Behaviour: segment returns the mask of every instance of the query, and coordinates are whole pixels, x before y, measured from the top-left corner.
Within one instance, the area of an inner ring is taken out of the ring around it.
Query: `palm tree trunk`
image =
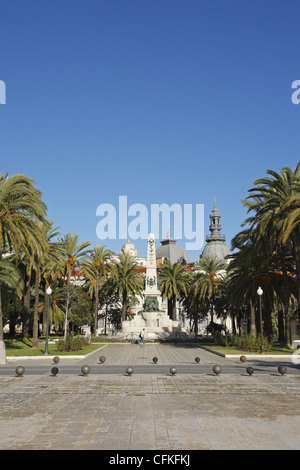
[[[214,323],[213,319],[214,315],[214,308],[212,303],[210,303],[211,320],[211,333],[213,336],[214,332]]]
[[[284,324],[283,309],[282,302],[280,301],[278,301],[278,339],[280,342],[284,342]]]
[[[98,325],[98,306],[99,288],[99,279],[97,274],[96,278],[95,295],[95,303],[94,320],[94,335],[96,336]]]
[[[285,326],[285,342],[288,347],[291,347],[291,334],[290,313],[289,304],[290,296],[290,292],[288,284],[287,270],[286,267],[283,254],[281,254],[281,261],[283,276],[283,288],[284,304]]]
[[[122,321],[125,321],[126,319],[126,315],[127,299],[127,294],[126,289],[123,293],[122,300]]]
[[[198,320],[199,318],[198,313],[196,310],[193,315],[194,325],[194,330],[195,338],[198,334]]]
[[[271,305],[270,300],[267,294],[266,294],[264,298],[264,304],[265,308],[264,309],[265,317],[265,321],[264,325],[265,329],[265,333],[267,336],[269,341],[270,341],[273,335],[273,331],[271,315]]]
[[[256,337],[256,328],[255,313],[255,309],[252,298],[250,298],[250,335]]]
[[[47,304],[46,300],[47,296],[46,289],[47,291],[47,285],[45,282],[44,293],[44,303],[43,312],[42,329],[42,335],[45,336],[46,336],[47,320]]]
[[[168,315],[171,320],[172,318],[172,298],[169,299],[168,297],[167,301]]]
[[[23,324],[22,327],[22,335],[25,339],[29,337],[29,331],[30,309],[30,285],[31,275],[28,270],[28,268],[26,268],[25,283],[25,291],[23,299],[23,316],[22,320]]]
[[[232,315],[232,334],[235,335],[236,333],[236,317],[234,313]]]
[[[177,320],[177,316],[176,301],[176,296],[173,296],[172,299],[172,317],[173,321],[176,321]]]
[[[33,329],[33,334],[32,343],[34,348],[38,348],[39,343],[38,336],[38,316],[39,296],[39,288],[40,268],[40,263],[38,263],[36,267],[35,278],[35,301],[34,308]]]
[[[70,293],[69,287],[70,285],[70,277],[68,273],[67,279],[67,283],[66,302],[66,306],[65,317],[64,336],[64,341],[66,341],[68,329],[68,315],[69,311]]]

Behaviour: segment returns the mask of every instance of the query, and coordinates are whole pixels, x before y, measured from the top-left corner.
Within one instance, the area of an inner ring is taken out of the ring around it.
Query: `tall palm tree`
[[[89,255],[83,259],[82,264],[81,272],[87,279],[87,284],[89,288],[89,292],[91,299],[93,296],[95,300],[94,309],[94,335],[98,327],[99,294],[99,289],[101,282],[103,283],[107,276],[109,272],[110,268],[109,262],[111,261],[112,251],[108,250],[102,245],[97,245]]]
[[[181,298],[183,308],[187,316],[193,323],[195,337],[198,333],[198,325],[199,321],[204,319],[207,311],[205,299],[201,298],[196,290],[196,283],[200,273],[191,272],[187,274],[186,288],[186,292]]]
[[[63,268],[62,264],[63,256],[63,249],[62,242],[58,238],[60,234],[58,231],[59,227],[53,228],[53,221],[50,221],[48,227],[46,227],[46,237],[48,241],[47,249],[44,254],[44,258],[43,263],[41,266],[41,279],[44,290],[44,299],[46,299],[46,293],[48,286],[55,287],[57,280],[62,278],[63,274]],[[45,337],[46,334],[47,316],[47,304],[45,301],[43,305],[42,326],[42,333]]]
[[[50,271],[49,270],[55,259],[56,263],[61,262],[61,252],[60,243],[51,241],[54,237],[58,237],[59,233],[56,228],[53,227],[54,221],[45,220],[44,222],[40,223],[41,228],[44,234],[46,242],[43,252],[42,257],[37,253],[34,259],[35,283],[35,298],[34,305],[33,328],[33,334],[32,341],[33,347],[37,348],[39,343],[38,338],[38,319],[40,310],[39,295],[40,284],[45,278],[45,273]],[[46,309],[44,306],[43,327],[43,334],[46,335]],[[47,288],[47,284],[45,282],[45,292]],[[46,298],[46,293],[43,297]]]
[[[10,177],[0,173],[0,261],[2,257],[3,249],[6,245],[17,255],[22,252],[26,261],[26,274],[24,300],[23,323],[23,335],[28,337],[29,331],[29,316],[30,288],[31,270],[33,258],[38,254],[42,255],[45,240],[44,235],[38,223],[44,221],[46,217],[46,206],[43,202],[41,196],[41,192],[35,188],[34,181],[23,175],[14,175]]]
[[[80,265],[80,260],[91,251],[86,249],[91,244],[87,241],[83,242],[84,243],[79,243],[79,236],[69,233],[64,235],[61,239],[63,254],[62,268],[63,272],[63,276],[66,281],[66,297],[65,318],[64,339],[66,340],[67,335],[68,321],[68,315],[70,300],[70,287],[71,277],[76,277],[76,269],[78,269]]]
[[[175,320],[177,319],[176,301],[180,299],[182,296],[187,294],[187,275],[186,268],[180,263],[176,263],[172,264],[170,261],[166,261],[158,270],[159,282],[159,286],[163,301],[166,297],[168,300],[168,312],[172,319]]]
[[[227,264],[223,261],[219,259],[214,257],[207,258],[209,259],[204,258],[200,260],[197,264],[200,274],[195,284],[196,290],[196,294],[199,293],[200,297],[208,300],[209,306],[209,310],[211,314],[211,328],[212,334],[214,331],[213,323],[214,305],[217,296],[220,291],[221,284],[224,278],[224,274],[227,268]]]
[[[123,253],[118,256],[118,258],[112,261],[110,275],[108,282],[111,287],[110,292],[112,294],[116,294],[121,298],[122,306],[122,321],[126,320],[127,306],[129,296],[141,295],[142,293],[144,282],[144,278],[139,269],[136,260],[128,253]]]

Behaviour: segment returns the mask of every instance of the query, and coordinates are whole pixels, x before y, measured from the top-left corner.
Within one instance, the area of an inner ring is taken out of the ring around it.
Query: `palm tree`
[[[2,248],[7,244],[17,255],[20,247],[30,256],[35,253],[40,246],[40,242],[43,238],[42,229],[38,226],[37,221],[44,221],[46,217],[46,207],[41,198],[41,192],[36,189],[32,180],[23,175],[14,175],[9,177],[0,173],[0,258]]]
[[[65,287],[58,284],[53,286],[52,294],[49,298],[49,325],[53,325],[56,330],[58,330],[62,328],[64,324],[65,315],[63,309],[65,301]],[[40,303],[38,308],[39,312],[44,312],[44,306],[46,302],[44,300]],[[40,293],[45,300],[47,293],[44,291]]]
[[[287,216],[283,222],[283,227],[282,242],[285,243],[290,239],[291,239],[295,230],[299,231],[300,221],[300,187],[296,187],[297,193],[287,198],[284,204],[284,210],[288,213]]]
[[[42,256],[43,249],[45,246],[45,240],[44,235],[38,222],[44,221],[46,217],[46,207],[41,198],[41,192],[36,189],[32,180],[23,175],[14,175],[9,177],[0,173],[0,261],[3,253],[3,249],[7,244],[11,252],[13,251],[17,256],[21,250],[26,261],[26,274],[24,298],[23,323],[23,335],[28,337],[29,331],[29,317],[30,287],[31,271],[34,255]]]
[[[103,283],[110,270],[109,262],[110,262],[113,252],[105,248],[105,246],[97,245],[89,255],[82,262],[82,268],[80,273],[84,275],[87,279],[86,283],[89,288],[90,298],[95,297],[94,314],[94,335],[98,327],[99,294],[99,289],[101,281]]]
[[[141,295],[142,293],[144,282],[144,278],[139,269],[136,260],[128,253],[123,253],[118,256],[118,259],[113,260],[111,267],[110,276],[107,283],[111,286],[110,293],[113,294],[117,294],[121,298],[122,306],[122,321],[126,320],[127,306],[129,296]]]
[[[186,291],[181,300],[183,308],[187,316],[193,323],[194,333],[196,337],[198,334],[198,325],[199,321],[204,319],[206,315],[206,304],[205,299],[201,298],[197,292],[196,294],[196,283],[200,273],[191,272],[187,274]]]
[[[48,226],[45,227],[46,231],[46,236],[48,243],[47,248],[44,254],[43,264],[41,264],[41,272],[40,272],[42,284],[44,289],[44,299],[46,299],[46,291],[49,285],[54,289],[57,280],[62,278],[63,274],[63,268],[62,264],[63,250],[62,242],[57,238],[60,234],[58,231],[58,227],[53,228],[53,221],[50,221]],[[45,337],[46,334],[47,316],[47,306],[45,301],[43,305],[42,328],[42,333]],[[41,311],[40,306],[39,307],[39,311]]]
[[[35,285],[34,317],[33,318],[33,334],[32,341],[33,347],[38,347],[38,320],[40,308],[39,301],[39,290],[41,281],[45,278],[45,274],[50,268],[54,259],[57,263],[61,261],[61,250],[59,242],[52,242],[53,237],[58,237],[59,233],[53,226],[54,221],[49,221],[45,220],[44,222],[40,223],[46,242],[43,252],[43,256],[39,257],[37,253],[34,259]],[[46,315],[44,314],[43,321],[43,334],[46,335]],[[47,284],[45,282],[45,292],[47,288]],[[47,311],[44,306],[44,313]],[[46,298],[46,293],[43,297]]]
[[[176,300],[180,299],[182,296],[187,294],[187,281],[186,268],[180,263],[176,263],[172,264],[170,261],[166,261],[158,270],[159,282],[159,286],[163,301],[166,297],[168,300],[168,311],[169,315],[173,320],[177,320]]]
[[[238,309],[245,304],[250,306],[250,333],[255,337],[260,327],[259,323],[256,327],[256,321],[255,308],[258,300],[257,291],[258,287],[262,287],[264,292],[263,297],[263,311],[265,331],[270,339],[272,337],[273,331],[271,316],[271,311],[273,306],[277,301],[276,292],[281,295],[280,286],[283,285],[277,255],[267,256],[262,240],[254,243],[250,237],[246,243],[239,247],[239,251],[231,255],[231,261],[228,268],[226,281],[228,290],[228,298],[231,304]],[[237,248],[235,242],[239,234],[232,240],[232,248]]]
[[[79,236],[69,233],[60,239],[62,244],[63,256],[62,266],[63,276],[66,280],[66,297],[65,318],[64,339],[66,340],[67,335],[68,321],[68,315],[70,299],[70,289],[69,289],[72,276],[76,277],[76,271],[79,267],[80,260],[91,251],[85,249],[91,244],[87,241],[83,242],[84,243],[79,243]]]
[[[224,277],[224,273],[227,268],[227,264],[223,261],[215,257],[211,257],[207,259],[203,258],[197,264],[200,274],[195,284],[196,289],[195,292],[197,295],[199,292],[200,298],[208,299],[209,305],[209,309],[211,313],[211,328],[212,334],[214,331],[213,323],[214,305],[217,296],[220,291],[221,284]]]
[[[300,309],[300,258],[299,235],[299,226],[294,227],[294,231],[290,233],[291,238],[289,238],[287,226],[287,221],[291,213],[291,207],[294,203],[287,204],[287,201],[294,201],[293,196],[299,192],[299,177],[300,165],[299,163],[294,171],[289,168],[283,168],[280,173],[270,170],[266,173],[271,176],[258,179],[254,183],[255,187],[249,190],[249,195],[244,202],[244,206],[248,207],[248,212],[254,212],[254,215],[245,221],[249,225],[250,229],[255,236],[257,240],[264,239],[266,243],[265,246],[269,254],[275,251],[278,253],[281,259],[281,267],[283,274],[284,289],[285,297],[284,301],[286,322],[286,342],[289,347],[291,342],[288,277],[288,273],[285,260],[287,254],[290,249],[290,243],[293,238],[297,278],[298,302],[298,309]]]

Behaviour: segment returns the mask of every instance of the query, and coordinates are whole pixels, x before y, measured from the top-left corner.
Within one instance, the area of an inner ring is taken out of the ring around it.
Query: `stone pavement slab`
[[[131,346],[109,345],[89,357],[91,368],[97,365],[100,372],[84,376],[79,373],[60,373],[55,377],[50,374],[48,369],[36,374],[31,372],[28,364],[23,378],[10,373],[0,375],[0,450],[122,450],[127,451],[150,450],[182,451],[195,450],[293,450],[300,449],[299,429],[300,425],[300,373],[299,369],[281,376],[276,370],[276,364],[271,368],[250,376],[242,372],[239,365],[234,373],[228,372],[217,376],[212,373],[210,366],[216,362],[216,357],[208,352],[193,348],[181,348],[161,345]],[[110,366],[127,365],[148,367],[155,353],[166,367],[166,371],[155,373],[140,373],[110,373]],[[172,375],[167,371],[170,365],[178,364],[182,367],[190,367],[192,361],[195,372]],[[200,369],[194,362],[195,350],[202,361],[209,369]],[[218,358],[223,367],[234,366],[237,361]],[[86,362],[86,358],[71,363],[79,369]],[[98,357],[102,354],[107,357],[106,363],[100,365]]]

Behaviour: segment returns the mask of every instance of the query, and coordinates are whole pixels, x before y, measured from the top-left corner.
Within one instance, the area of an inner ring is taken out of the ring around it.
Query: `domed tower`
[[[132,256],[136,258],[137,256],[137,251],[134,244],[128,240],[122,246],[120,252],[123,253],[128,253]]]
[[[217,208],[214,201],[214,206],[212,211],[209,217],[211,222],[209,228],[211,235],[206,237],[206,244],[202,253],[202,258],[207,258],[215,257],[226,262],[230,262],[225,257],[231,254],[228,248],[225,243],[225,236],[221,234],[221,228],[220,219],[221,217]]]
[[[173,264],[178,262],[179,263],[186,264],[190,263],[190,259],[185,250],[176,244],[176,240],[170,237],[170,230],[168,233],[165,239],[161,241],[161,246],[156,251],[156,258],[163,258]]]

